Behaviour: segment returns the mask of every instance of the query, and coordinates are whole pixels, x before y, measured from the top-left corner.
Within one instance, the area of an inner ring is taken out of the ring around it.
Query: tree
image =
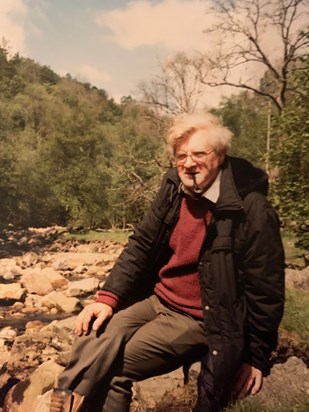
[[[110,171],[112,179],[112,183],[108,191],[108,197],[113,207],[109,209],[110,222],[112,226],[118,226],[125,227],[129,224],[134,224],[140,221],[151,202],[159,185],[159,183],[166,160],[163,153],[163,140],[160,132],[164,126],[164,118],[160,122],[148,108],[144,105],[130,99],[126,99],[123,103],[122,111],[123,115],[121,121],[112,128],[113,138],[111,149],[113,155],[110,161]]]
[[[171,115],[175,115],[181,113],[190,113],[195,111],[198,105],[201,96],[203,92],[203,87],[200,81],[196,68],[192,63],[191,59],[183,53],[178,53],[172,58],[170,58],[160,65],[161,73],[148,82],[141,82],[139,88],[143,95],[142,99],[154,109],[160,110],[159,112]]]
[[[270,2],[266,0],[214,0],[214,10],[217,21],[206,33],[214,33],[220,40],[217,54],[206,55],[201,53],[195,58],[196,69],[199,73],[201,82],[211,87],[226,86],[249,90],[270,100],[280,112],[286,104],[287,94],[291,92],[296,93],[302,92],[290,79],[290,74],[301,69],[298,65],[299,57],[307,52],[309,44],[307,19],[304,18],[308,13],[308,0],[275,0]],[[262,75],[268,70],[268,87],[261,87],[255,78]],[[274,48],[269,49],[270,41]]]
[[[308,250],[309,248],[309,204],[308,200],[309,186],[308,174],[309,166],[309,160],[308,156],[309,148],[309,129],[308,114],[309,92],[309,69],[296,73],[293,80],[296,85],[302,92],[289,101],[289,104],[283,109],[282,114],[277,120],[275,131],[280,138],[280,143],[274,151],[272,157],[274,165],[280,168],[278,176],[271,187],[272,191],[272,197],[279,210],[281,218],[286,226],[296,232],[299,241],[299,245]],[[309,56],[305,56],[305,60],[309,63]]]
[[[222,100],[218,108],[212,110],[213,113],[221,117],[223,124],[229,128],[233,132],[234,136],[230,154],[236,156],[245,158],[257,165],[261,167],[265,166],[266,161],[265,157],[267,142],[267,127],[268,109],[264,99],[247,91],[244,91],[236,95],[231,96]]]

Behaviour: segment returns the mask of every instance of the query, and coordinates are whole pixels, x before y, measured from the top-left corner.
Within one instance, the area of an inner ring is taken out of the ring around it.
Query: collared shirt
[[[220,170],[216,178],[210,187],[201,195],[215,204],[217,201],[219,197],[220,193],[220,184],[221,180],[222,170]],[[179,187],[179,191],[182,191],[187,194],[194,198],[196,197],[190,190],[186,189],[182,182]]]

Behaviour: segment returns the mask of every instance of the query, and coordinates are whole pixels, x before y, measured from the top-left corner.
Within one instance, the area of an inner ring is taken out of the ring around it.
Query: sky
[[[213,19],[209,0],[39,0],[0,0],[0,38],[5,39],[12,51],[48,66],[58,74],[63,75],[70,73],[72,77],[106,90],[109,96],[119,101],[122,96],[131,95],[135,96],[139,82],[148,80],[160,72],[160,62],[180,51],[211,50],[211,38],[203,31],[211,26]],[[207,95],[211,105],[219,101],[221,92],[213,90]]]

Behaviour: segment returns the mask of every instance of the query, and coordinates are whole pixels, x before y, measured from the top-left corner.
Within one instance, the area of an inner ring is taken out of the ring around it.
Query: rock
[[[34,404],[34,412],[50,412],[50,408],[51,396],[53,391],[51,390],[48,391],[42,395],[39,395],[36,400]]]
[[[87,271],[86,274],[88,276],[95,276],[99,277],[106,276],[109,270],[106,265],[103,267],[95,265],[96,266],[90,266]]]
[[[34,272],[23,276],[21,283],[27,290],[30,293],[34,293],[39,295],[44,296],[53,291],[54,289],[51,283],[43,274],[35,272]]]
[[[2,278],[5,280],[10,281],[21,275],[21,270],[17,265],[15,260],[13,259],[6,258],[4,259],[0,259],[0,278]]]
[[[25,381],[21,381],[14,386],[9,392],[5,400],[3,411],[14,412],[21,412],[30,411],[37,407],[37,398],[48,390],[51,390],[56,384],[58,375],[63,371],[63,367],[51,360],[40,365]]]
[[[10,284],[0,284],[0,304],[11,304],[15,302],[16,301],[23,301],[25,297],[26,293],[26,289],[22,288],[22,286],[18,283],[12,283]]]
[[[54,288],[61,288],[66,286],[68,282],[66,278],[57,272],[56,270],[50,267],[46,267],[41,270],[41,274],[45,276],[47,278]]]
[[[68,252],[66,253],[57,253],[57,257],[53,263],[53,268],[57,270],[72,270],[78,267],[88,265],[95,265],[102,261],[102,253],[82,253]]]
[[[191,367],[189,375],[190,379],[191,395],[188,394],[188,386],[184,384],[184,377],[182,367],[172,372],[158,376],[136,383],[135,386],[136,398],[143,411],[168,411],[170,410],[185,411],[189,412],[196,398],[196,380],[200,367],[200,363],[196,363]],[[175,399],[178,399],[180,403],[175,405]],[[170,408],[170,402],[175,409]]]
[[[298,289],[305,291],[309,291],[309,266],[301,270],[296,270],[287,268],[285,271],[285,280],[286,286],[287,288]]]
[[[17,330],[16,329],[11,327],[12,326],[8,326],[3,328],[0,330],[0,339],[9,340],[14,340],[17,334]]]
[[[253,399],[269,409],[277,409],[275,410],[285,409],[290,406],[291,408],[297,404],[302,404],[306,401],[309,402],[309,371],[303,361],[293,355],[285,363],[274,365],[269,376],[264,379],[263,387],[260,393],[253,397]]]
[[[73,266],[65,260],[58,260],[54,262],[53,261],[52,267],[57,271],[70,271],[74,269],[74,266]]]
[[[75,313],[79,312],[82,307],[81,303],[80,302],[77,298],[73,297],[68,297],[64,295],[64,293],[55,291],[50,293],[42,300],[42,305],[44,305],[44,302],[50,302],[54,304],[57,309],[58,310],[62,312],[69,313]]]
[[[99,280],[95,278],[87,278],[89,279],[85,279],[68,283],[68,287],[65,293],[66,293],[67,296],[80,296],[87,295],[91,293],[95,293],[98,289],[99,285]]]
[[[0,340],[0,368],[9,360],[10,356],[10,352],[9,348],[5,345],[5,341],[1,339]]]
[[[32,252],[29,252],[24,255],[23,254],[22,260],[22,264],[27,267],[29,267],[34,265],[39,262],[39,257],[36,253]]]
[[[24,308],[24,303],[22,302],[15,302],[13,306],[15,309],[20,310]]]

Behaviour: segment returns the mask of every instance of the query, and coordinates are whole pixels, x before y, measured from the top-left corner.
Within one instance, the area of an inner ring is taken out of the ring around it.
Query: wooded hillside
[[[0,47],[0,139],[1,143],[0,160],[0,194],[1,198],[0,223],[2,227],[9,225],[25,227],[32,226],[36,227],[57,224],[95,228],[126,227],[139,221],[152,200],[164,172],[171,164],[165,152],[164,138],[171,116],[148,103],[141,103],[127,96],[118,104],[103,91],[87,83],[80,83],[70,76],[60,77],[50,68],[18,55],[10,56],[5,47]],[[223,99],[219,107],[213,110],[234,133],[234,142],[231,154],[247,158],[255,164],[266,169],[271,175],[271,199],[277,208],[284,224],[294,229],[302,239],[302,247],[308,247],[308,179],[309,123],[307,114],[309,74],[307,55],[303,55],[294,63],[298,70],[289,72],[289,82],[298,92],[291,91],[285,95],[285,105],[280,112],[262,96],[248,91]],[[268,82],[267,70],[260,84],[260,90],[274,89],[274,85]]]

